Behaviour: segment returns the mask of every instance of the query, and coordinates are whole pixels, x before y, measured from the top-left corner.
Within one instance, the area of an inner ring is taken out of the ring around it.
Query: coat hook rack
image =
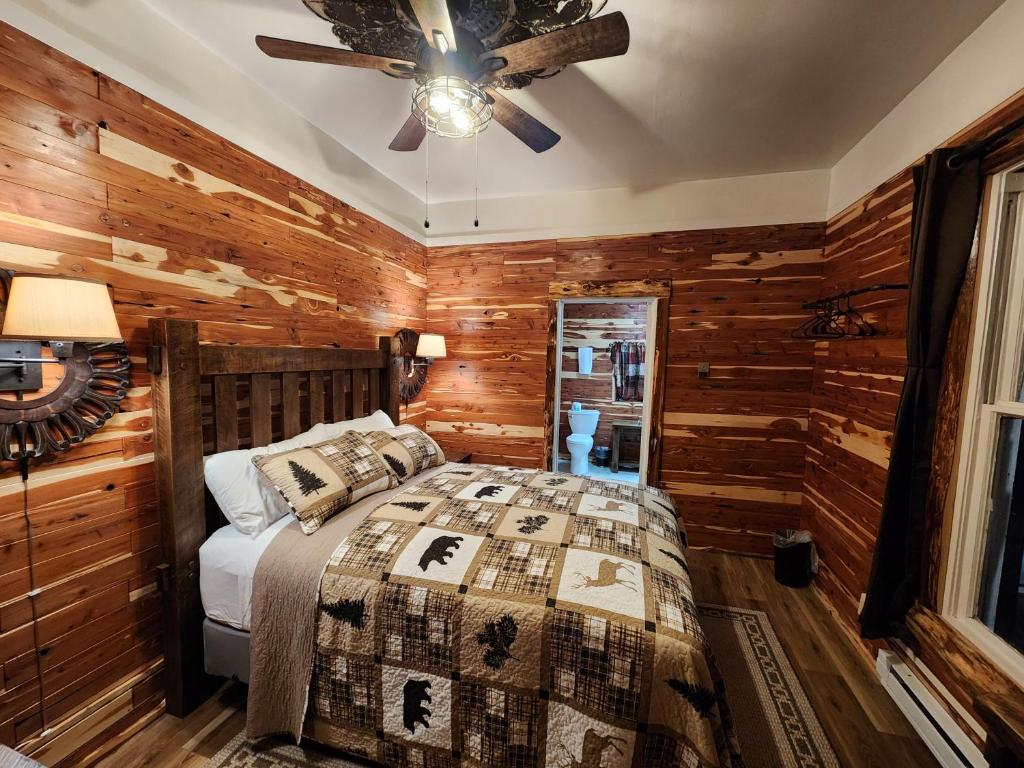
[[[869,293],[882,291],[905,290],[909,288],[908,284],[877,284],[833,294],[802,305],[802,309],[815,310],[815,315],[806,321],[792,333],[793,338],[802,339],[835,339],[847,337],[870,337],[878,334],[878,329],[853,306],[852,298]]]

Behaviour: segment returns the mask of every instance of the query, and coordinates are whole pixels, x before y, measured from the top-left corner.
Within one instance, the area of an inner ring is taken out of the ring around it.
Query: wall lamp
[[[420,362],[412,363],[417,366],[428,366],[432,364],[434,359],[447,357],[445,339],[443,335],[423,333],[419,335],[415,355]]]
[[[427,370],[434,360],[447,357],[444,336],[436,334],[421,334],[411,329],[405,328],[394,335],[399,340],[399,352],[403,358],[400,382],[400,395],[407,404],[419,394],[426,382]]]
[[[22,341],[0,341],[0,391],[18,391],[37,390],[42,387],[42,364],[62,364],[70,357],[74,342],[118,342],[122,340],[106,285],[95,281],[39,275],[16,275],[11,278],[1,337]],[[52,357],[41,357],[41,339],[48,339]]]
[[[70,448],[98,430],[116,412],[129,387],[130,362],[114,312],[107,284],[87,279],[45,275],[4,273],[7,297],[0,337],[0,391],[16,392],[16,398],[0,398],[0,460],[21,461],[24,469],[28,459]],[[42,372],[45,365],[61,365],[65,370],[51,388],[44,385]],[[42,355],[42,342],[47,341],[52,357]],[[25,399],[25,393],[43,390],[37,398]]]

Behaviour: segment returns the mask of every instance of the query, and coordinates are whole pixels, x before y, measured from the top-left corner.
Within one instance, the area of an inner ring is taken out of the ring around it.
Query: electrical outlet
[[[697,368],[698,376],[701,378],[705,378],[709,377],[710,373],[710,362],[699,362]]]

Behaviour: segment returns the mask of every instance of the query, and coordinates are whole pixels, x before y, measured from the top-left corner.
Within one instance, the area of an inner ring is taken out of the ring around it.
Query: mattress
[[[254,574],[260,557],[280,530],[294,520],[294,516],[288,515],[275,523],[254,539],[229,524],[214,532],[200,548],[200,592],[205,614],[212,620],[243,631],[250,631],[250,607]]]

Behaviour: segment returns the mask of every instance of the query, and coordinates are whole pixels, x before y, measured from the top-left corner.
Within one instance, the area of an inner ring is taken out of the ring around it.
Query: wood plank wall
[[[584,408],[600,410],[600,415],[594,441],[595,446],[610,446],[613,421],[617,419],[641,420],[643,410],[643,402],[618,402],[614,401],[610,347],[617,341],[646,341],[648,304],[616,303],[570,303],[565,305],[563,316],[563,350],[561,386],[560,430],[560,453],[567,458],[569,454],[565,440],[572,433],[568,423],[568,410],[574,401],[581,402]],[[623,441],[620,451],[622,461],[639,462],[640,444],[638,436]],[[578,347],[593,347],[593,366],[591,375],[580,375]]]
[[[907,291],[889,291],[869,294],[854,300],[854,306],[879,329],[879,335],[871,338],[848,338],[816,343],[804,491],[809,526],[816,536],[822,567],[817,581],[846,622],[856,625],[861,592],[866,588],[879,521],[893,428],[905,368]],[[906,170],[827,223],[822,295],[883,283],[904,283],[908,280],[910,223],[913,195],[912,174]]]
[[[0,24],[0,267],[94,277],[112,284],[116,311],[133,359],[132,388],[119,413],[103,431],[72,452],[34,467],[27,491],[33,526],[32,547],[38,584],[45,707],[49,726],[70,727],[40,753],[49,762],[78,763],[90,740],[110,725],[119,730],[160,703],[161,630],[156,575],[160,555],[153,482],[151,415],[145,357],[148,318],[160,315],[200,319],[205,342],[377,348],[377,337],[407,326],[422,328],[425,321],[426,249],[314,187],[9,26]],[[41,726],[27,571],[28,541],[21,513],[24,487],[16,474],[0,475],[0,743],[31,743]],[[407,410],[405,419],[423,424],[423,401]]]
[[[806,438],[814,351],[812,343],[791,339],[791,333],[808,315],[799,305],[820,295],[824,224],[803,224],[613,237],[438,248],[429,249],[427,319],[431,331],[446,335],[449,357],[432,366],[428,387],[427,428],[447,449],[472,451],[476,461],[538,466],[542,458],[549,283],[556,280],[668,279],[673,282],[660,484],[674,495],[686,519],[692,543],[749,552],[769,552],[771,531],[800,523]],[[701,380],[696,373],[700,361],[711,362],[711,377]]]
[[[857,629],[860,597],[866,588],[879,524],[893,429],[906,359],[905,332],[907,293],[878,294],[866,304],[883,333],[875,339],[819,343],[816,351],[804,493],[808,525],[815,535],[822,558],[817,584],[831,601],[842,620]],[[886,282],[904,282],[908,279],[913,189],[912,168],[906,169],[827,222],[823,292]],[[986,657],[927,605],[913,610],[909,623],[919,658],[968,713],[976,696],[991,691],[1021,693],[1020,681],[1009,681]],[[1024,116],[1023,90],[972,123],[942,146],[969,144]],[[1000,170],[1024,156],[1024,135],[1019,134],[985,159],[984,172]],[[947,455],[935,463],[933,471],[956,471],[955,463]],[[955,483],[953,478],[933,478],[933,483]],[[954,721],[963,721],[960,712],[949,708]],[[937,598],[935,585],[927,601]],[[974,730],[966,728],[968,735],[978,740]]]
[[[907,305],[907,292],[875,294],[857,307],[867,308],[883,333],[875,339],[819,342],[816,351],[804,493],[808,517],[805,522],[817,537],[823,566],[817,583],[833,602],[840,616],[852,626],[857,626],[860,597],[866,588],[879,522],[893,428],[906,360],[905,328]],[[822,293],[888,282],[903,283],[908,279],[913,191],[912,168],[908,167],[827,222]],[[982,116],[942,146],[954,146],[978,140],[1024,115],[1024,91]],[[987,171],[1005,165],[1011,157],[1021,156],[1024,136],[1008,142],[986,160]]]

